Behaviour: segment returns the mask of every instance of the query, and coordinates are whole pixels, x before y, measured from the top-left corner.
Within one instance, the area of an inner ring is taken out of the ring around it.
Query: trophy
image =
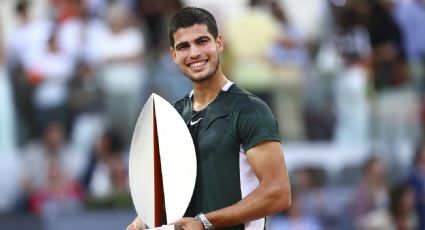
[[[176,110],[164,99],[156,94],[152,94],[144,106],[137,121],[132,139],[129,160],[129,181],[131,194],[136,211],[140,219],[151,229],[164,230],[174,230],[178,227],[170,224],[183,216],[188,206],[191,199],[195,184],[196,176],[196,155],[194,145],[189,131],[184,121]]]

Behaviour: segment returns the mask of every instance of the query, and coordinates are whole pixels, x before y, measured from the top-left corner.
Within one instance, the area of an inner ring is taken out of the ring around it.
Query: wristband
[[[196,220],[200,221],[203,225],[205,230],[215,230],[214,226],[213,226],[203,213],[199,213],[195,218],[195,220]]]

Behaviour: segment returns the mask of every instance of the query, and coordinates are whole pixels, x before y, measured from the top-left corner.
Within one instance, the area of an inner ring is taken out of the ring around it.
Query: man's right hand
[[[132,223],[125,229],[128,230],[142,230],[146,229],[145,226],[145,224],[139,219],[141,218],[136,217]]]

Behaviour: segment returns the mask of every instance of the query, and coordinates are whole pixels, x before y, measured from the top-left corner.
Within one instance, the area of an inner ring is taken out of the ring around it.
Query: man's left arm
[[[249,163],[253,171],[259,180],[259,186],[250,194],[238,202],[228,207],[205,214],[206,218],[216,228],[220,228],[232,226],[248,222],[254,220],[262,218],[289,208],[291,201],[291,194],[289,180],[280,143],[276,141],[263,141],[251,148],[246,152]],[[201,223],[190,218],[184,218],[176,222],[185,229],[204,229]]]

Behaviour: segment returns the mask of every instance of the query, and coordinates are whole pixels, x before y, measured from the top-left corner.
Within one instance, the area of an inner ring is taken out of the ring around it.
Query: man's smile
[[[202,61],[191,62],[193,63],[188,64],[189,67],[194,70],[199,70],[203,68],[206,64],[209,61],[205,60],[200,60]]]

